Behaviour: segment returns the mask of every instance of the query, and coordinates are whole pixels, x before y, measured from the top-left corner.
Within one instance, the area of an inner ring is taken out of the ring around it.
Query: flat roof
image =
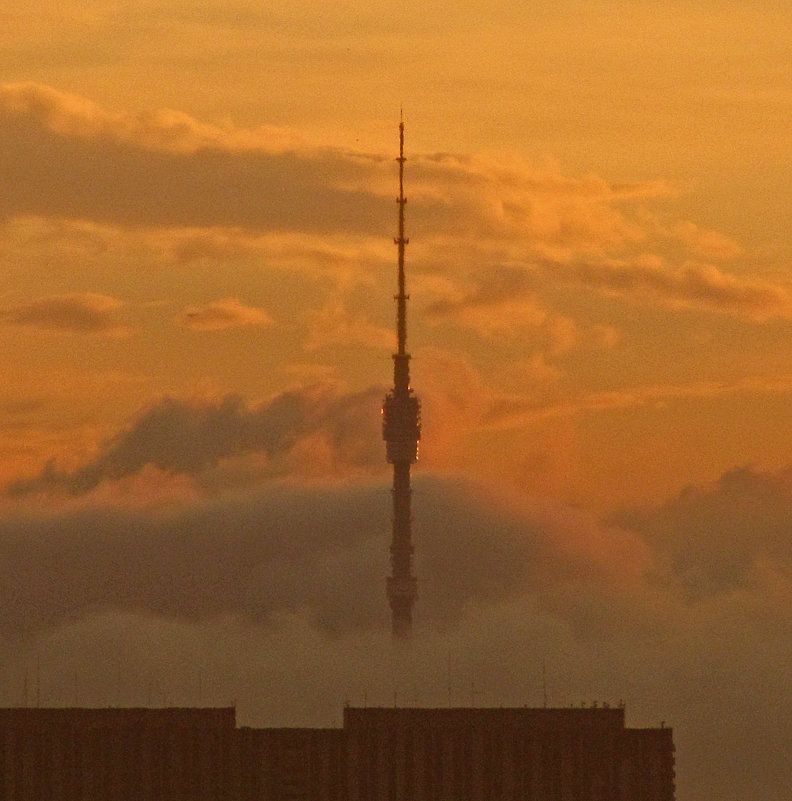
[[[207,708],[174,707],[152,708],[137,707],[121,708],[104,708],[56,707],[40,708],[18,707],[14,708],[0,708],[0,727],[52,727],[96,729],[101,728],[117,729],[142,727],[147,728],[191,728],[236,729],[235,707]]]
[[[430,728],[460,728],[481,727],[552,729],[625,729],[625,711],[623,707],[599,706],[582,708],[530,708],[526,707],[506,708],[425,708],[403,707],[345,707],[344,712],[344,729],[413,727]]]

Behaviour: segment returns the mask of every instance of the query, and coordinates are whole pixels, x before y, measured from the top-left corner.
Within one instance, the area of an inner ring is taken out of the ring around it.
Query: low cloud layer
[[[68,513],[9,515],[0,524],[0,536],[6,603],[0,621],[4,634],[11,637],[59,627],[102,609],[196,620],[232,613],[263,624],[279,613],[300,613],[326,631],[383,626],[386,620],[381,583],[387,568],[385,544],[389,530],[388,491],[384,483],[344,486],[277,486],[194,505],[139,510],[92,504]],[[584,569],[596,583],[606,584],[607,564],[583,568],[577,554],[567,553],[537,535],[537,524],[517,514],[493,513],[468,487],[426,479],[417,485],[421,555],[419,561],[426,623],[449,625],[467,606],[523,594],[539,563],[551,568],[546,582],[567,581],[566,572]]]
[[[242,722],[258,725],[332,725],[345,698],[355,703],[447,703],[488,703],[540,703],[544,661],[551,704],[626,700],[631,725],[658,725],[661,717],[675,727],[680,797],[784,801],[777,788],[788,786],[787,745],[792,726],[783,668],[789,655],[792,557],[784,531],[792,528],[792,487],[787,474],[765,474],[742,468],[707,488],[692,488],[664,506],[604,523],[579,511],[508,496],[455,478],[425,475],[415,485],[416,570],[419,580],[415,641],[402,653],[390,649],[384,579],[388,571],[389,497],[387,482],[264,484],[253,489],[205,496],[197,501],[135,507],[89,499],[70,509],[34,512],[7,508],[0,521],[3,604],[0,627],[6,660],[0,691],[18,704],[26,665],[37,654],[44,703],[119,703],[238,703]],[[728,771],[737,754],[765,768],[733,778]]]
[[[765,473],[743,467],[730,470],[711,486],[689,488],[657,509],[625,513],[619,517],[621,523],[640,533],[664,558],[655,575],[657,580],[670,582],[693,602],[703,602],[710,598],[748,590],[768,579],[773,574],[786,575],[792,567],[792,469],[774,473]]]
[[[470,704],[469,689],[480,704],[541,703],[541,663],[547,663],[551,704],[626,700],[632,725],[657,725],[661,717],[676,728],[681,797],[783,801],[772,788],[788,786],[787,745],[792,723],[783,677],[792,637],[792,480],[788,471],[765,473],[746,468],[731,471],[709,486],[690,488],[665,504],[599,519],[580,510],[517,495],[464,479],[415,471],[414,528],[419,595],[414,646],[401,654],[390,651],[384,580],[389,571],[390,493],[383,467],[376,412],[382,389],[355,394],[319,387],[283,394],[255,407],[235,397],[197,403],[165,399],[142,414],[81,469],[71,472],[50,468],[4,497],[0,519],[0,581],[6,602],[0,610],[0,646],[8,657],[0,688],[10,703],[19,703],[29,665],[40,662],[46,703],[145,703],[227,703],[237,698],[241,720],[257,725],[330,725],[345,697],[357,703],[448,703]],[[766,769],[735,782],[728,768],[737,753],[763,760]],[[303,468],[321,459],[322,447],[346,470],[342,481]]]

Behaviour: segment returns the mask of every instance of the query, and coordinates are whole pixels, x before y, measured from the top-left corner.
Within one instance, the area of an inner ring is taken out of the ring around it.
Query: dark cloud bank
[[[258,452],[274,459],[290,452],[301,442],[312,436],[324,437],[338,464],[348,468],[365,468],[382,463],[377,412],[385,392],[380,386],[353,393],[338,393],[331,386],[317,386],[285,392],[255,407],[249,407],[241,397],[232,395],[217,401],[193,402],[168,397],[143,412],[131,427],[106,444],[96,459],[74,472],[61,471],[51,463],[38,476],[16,482],[6,489],[10,495],[24,495],[36,491],[61,489],[76,494],[85,493],[107,480],[116,480],[137,474],[148,465],[173,474],[200,475],[223,460]]]
[[[194,621],[232,613],[265,625],[279,612],[298,612],[327,633],[386,625],[382,576],[387,572],[388,492],[384,483],[352,486],[281,486],[167,511],[143,511],[93,506],[68,513],[6,517],[0,524],[0,545],[5,603],[0,611],[0,628],[10,638],[54,628],[98,611],[114,609]],[[427,577],[423,589],[428,620],[445,626],[461,615],[465,605],[522,593],[544,547],[530,533],[505,516],[496,526],[496,540],[490,535],[496,522],[462,488],[427,479],[418,485],[424,530],[419,570]]]

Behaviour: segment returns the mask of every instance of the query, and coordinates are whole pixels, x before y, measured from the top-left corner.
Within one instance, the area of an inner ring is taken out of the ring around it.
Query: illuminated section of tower
[[[398,217],[398,236],[393,240],[398,248],[398,294],[394,296],[397,303],[397,351],[394,355],[394,384],[383,403],[383,438],[386,443],[387,461],[393,465],[393,486],[392,493],[393,509],[391,554],[391,574],[387,579],[387,594],[392,612],[392,628],[394,637],[402,638],[410,635],[412,624],[412,610],[417,597],[416,579],[412,571],[413,554],[412,535],[410,468],[417,458],[421,430],[420,421],[420,403],[410,387],[409,370],[410,355],[406,350],[406,303],[409,296],[405,293],[405,248],[409,240],[405,238],[404,223],[406,198],[403,191],[404,153],[404,125],[402,121],[399,126],[400,139]]]

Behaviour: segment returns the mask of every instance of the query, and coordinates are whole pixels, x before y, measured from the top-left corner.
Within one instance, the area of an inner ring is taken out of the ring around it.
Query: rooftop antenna
[[[452,677],[451,656],[450,651],[447,658],[447,706],[450,708],[452,704]]]
[[[471,707],[476,707],[478,698],[483,692],[477,687],[474,679],[471,679],[470,691],[471,703]]]
[[[542,666],[542,676],[543,698],[543,704],[544,708],[547,708],[548,704],[547,686],[546,675],[546,660],[543,659]]]
[[[396,200],[398,207],[398,236],[393,240],[398,249],[397,293],[394,297],[397,304],[397,352],[393,354],[394,368],[394,384],[383,403],[383,438],[386,443],[386,459],[393,467],[392,500],[393,504],[392,537],[390,549],[391,575],[387,578],[386,589],[392,614],[392,632],[395,639],[405,639],[411,634],[413,606],[417,598],[417,584],[412,567],[413,548],[412,533],[410,469],[417,458],[421,430],[420,419],[420,403],[410,387],[409,369],[410,355],[406,349],[406,310],[408,297],[405,285],[405,248],[409,241],[405,236],[404,164],[404,124],[402,115],[399,126],[399,195]]]

